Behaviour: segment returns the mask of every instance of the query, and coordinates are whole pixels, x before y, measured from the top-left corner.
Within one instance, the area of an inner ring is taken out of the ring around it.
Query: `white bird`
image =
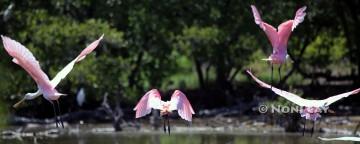
[[[345,137],[331,138],[327,138],[317,137],[321,140],[326,141],[355,141],[360,142],[360,137]]]
[[[163,101],[161,100],[161,96],[158,90],[156,89],[152,89],[145,94],[138,103],[134,109],[135,112],[136,110],[136,114],[135,118],[139,118],[151,113],[151,109],[159,109],[160,111],[160,115],[166,118],[168,122],[168,131],[170,135],[170,125],[169,121],[168,116],[172,111],[177,110],[180,117],[185,120],[191,122],[192,120],[192,114],[196,114],[195,113],[188,99],[186,98],[185,94],[178,90],[174,90],[176,91],[172,94],[170,101]],[[164,132],[166,132],[165,119],[164,121]]]
[[[89,45],[73,60],[68,64],[50,81],[47,75],[42,71],[39,63],[30,51],[24,46],[18,42],[7,37],[1,35],[2,41],[5,49],[9,55],[13,57],[12,61],[22,67],[33,79],[36,83],[38,87],[37,91],[33,93],[27,93],[22,100],[16,103],[13,107],[15,108],[19,106],[23,101],[33,99],[43,94],[43,97],[47,100],[53,105],[55,116],[56,126],[58,126],[56,113],[55,106],[53,100],[57,103],[60,114],[60,106],[58,101],[59,97],[65,95],[60,93],[55,89],[61,80],[65,78],[72,69],[75,64],[85,58],[87,54],[91,53],[97,46],[103,37],[103,35],[97,40],[93,42]],[[60,119],[62,126],[63,126],[62,122]]]
[[[315,124],[316,120],[321,117],[320,112],[327,109],[331,104],[348,96],[356,94],[360,92],[360,88],[356,89],[352,91],[333,96],[327,98],[322,100],[311,100],[305,99],[299,96],[289,92],[282,90],[281,90],[266,83],[260,80],[256,77],[248,70],[247,69],[247,73],[262,87],[267,88],[271,90],[278,95],[294,103],[299,106],[303,107],[303,111],[300,111],[301,117],[303,117],[308,120],[313,120]]]
[[[86,97],[85,93],[84,88],[81,88],[78,93],[76,97],[77,102],[78,106],[80,106],[81,107],[85,101],[85,95]]]

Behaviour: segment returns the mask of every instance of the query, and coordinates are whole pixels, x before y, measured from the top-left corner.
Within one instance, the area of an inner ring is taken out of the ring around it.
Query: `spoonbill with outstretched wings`
[[[33,99],[41,95],[53,105],[54,112],[55,116],[56,125],[58,128],[57,114],[54,102],[56,102],[60,114],[60,106],[58,101],[59,97],[65,95],[60,93],[55,89],[62,79],[64,79],[73,68],[76,63],[82,60],[97,47],[99,43],[102,39],[103,35],[97,40],[93,42],[89,45],[73,60],[68,64],[50,81],[48,77],[42,70],[39,63],[30,51],[24,46],[18,42],[8,37],[1,35],[2,41],[5,49],[9,55],[13,57],[12,61],[22,67],[32,78],[36,82],[38,89],[35,93],[27,93],[22,100],[16,103],[13,107],[15,108],[19,106],[23,101]],[[64,126],[60,117],[61,124],[63,128]]]
[[[166,119],[168,124],[168,128],[167,128],[169,135],[170,133],[170,128],[169,115],[172,111],[177,110],[180,117],[185,120],[191,122],[192,120],[192,115],[195,114],[195,113],[189,101],[185,95],[185,94],[178,90],[177,90],[172,94],[171,99],[170,101],[163,101],[161,100],[161,96],[158,90],[156,89],[152,89],[145,94],[138,103],[134,109],[136,112],[135,118],[139,118],[151,113],[151,109],[156,109],[160,110],[160,115],[164,117],[164,132],[166,132],[166,126],[165,119]]]
[[[320,112],[327,110],[330,105],[335,102],[344,98],[348,97],[348,96],[356,94],[360,92],[360,88],[356,89],[352,91],[333,96],[327,98],[322,100],[311,100],[305,99],[299,96],[289,92],[282,90],[281,90],[266,83],[260,80],[256,77],[248,70],[247,69],[247,73],[262,87],[267,88],[271,90],[278,95],[296,104],[297,105],[302,107],[303,109],[304,110],[300,111],[301,117],[303,117],[307,120],[311,120],[315,123],[316,120],[321,117]],[[304,130],[305,128],[305,122],[304,124]],[[312,132],[314,128],[313,126],[312,130]]]
[[[262,60],[269,61],[271,65],[271,82],[273,82],[273,65],[275,64],[279,65],[278,71],[279,73],[280,81],[281,79],[281,74],[280,69],[282,65],[288,57],[287,50],[287,44],[292,31],[303,21],[306,14],[305,12],[306,8],[306,6],[305,6],[301,8],[296,11],[295,18],[292,20],[288,20],[280,24],[277,29],[267,23],[263,21],[257,9],[254,5],[251,5],[251,7],[255,21],[256,24],[260,26],[260,27],[266,34],[272,46],[273,50],[272,54],[267,58]]]

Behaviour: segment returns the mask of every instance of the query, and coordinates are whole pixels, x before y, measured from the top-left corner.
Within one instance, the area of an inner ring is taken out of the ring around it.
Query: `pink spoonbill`
[[[306,14],[305,12],[306,8],[306,6],[305,6],[301,8],[296,11],[295,18],[292,20],[288,20],[280,24],[277,29],[262,20],[260,15],[257,9],[254,5],[251,5],[251,7],[255,21],[256,24],[260,26],[260,27],[266,34],[270,42],[273,49],[273,51],[271,55],[267,58],[261,60],[269,61],[271,65],[271,81],[273,84],[273,65],[279,65],[278,72],[279,72],[280,82],[281,80],[281,73],[280,71],[281,67],[285,62],[288,57],[287,50],[287,44],[292,31],[303,21]]]
[[[64,96],[65,94],[60,93],[55,89],[62,79],[64,79],[73,68],[74,65],[85,58],[87,54],[91,53],[97,46],[102,39],[103,35],[97,40],[93,42],[84,49],[77,57],[64,67],[61,71],[57,73],[55,77],[50,81],[49,78],[42,70],[39,63],[30,51],[24,46],[18,42],[8,37],[1,35],[2,41],[5,49],[9,55],[13,57],[12,61],[24,69],[32,78],[36,82],[38,89],[35,93],[29,93],[25,94],[24,98],[18,102],[12,107],[16,108],[23,102],[26,100],[36,99],[35,98],[41,95],[52,104],[54,111],[56,126],[58,127],[57,113],[54,102],[57,103],[59,114],[61,113],[60,109],[60,105],[58,100],[60,96]],[[63,123],[60,116],[60,120],[62,127],[64,127]]]
[[[360,92],[360,88],[356,89],[352,91],[332,96],[322,100],[311,100],[305,99],[299,96],[289,92],[279,89],[268,84],[260,80],[256,77],[248,70],[247,71],[247,72],[260,86],[271,90],[276,94],[290,101],[303,108],[300,112],[301,117],[304,117],[306,121],[307,120],[312,120],[313,122],[312,134],[314,129],[315,121],[322,116],[319,114],[322,112],[326,112],[331,104],[337,101]],[[304,124],[304,128],[303,130],[305,130],[305,122]],[[303,132],[304,135],[304,131]]]
[[[170,129],[169,114],[173,112],[171,111],[177,110],[180,117],[185,120],[189,122],[193,121],[192,120],[192,115],[195,114],[195,113],[189,101],[185,95],[185,94],[178,90],[177,90],[172,94],[171,99],[170,101],[163,101],[161,100],[161,96],[158,90],[156,89],[152,89],[145,94],[138,103],[134,109],[136,112],[135,118],[139,118],[151,113],[151,109],[156,109],[160,110],[160,115],[164,117],[164,131],[166,134],[166,119],[167,121],[168,128],[167,128],[169,135],[170,133]]]

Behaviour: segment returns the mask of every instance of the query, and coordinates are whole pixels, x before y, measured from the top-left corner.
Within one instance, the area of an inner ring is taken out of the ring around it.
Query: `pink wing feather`
[[[139,118],[144,116],[150,113],[152,108],[156,109],[160,109],[162,108],[161,105],[163,103],[161,99],[161,96],[157,89],[153,89],[149,91],[148,91],[141,99],[138,103],[133,110],[136,111],[136,115],[135,118]]]
[[[352,91],[340,94],[333,96],[330,97],[324,100],[323,100],[325,104],[326,102],[326,106],[328,106],[333,103],[343,98],[345,98],[351,95],[352,95],[356,94],[360,92],[360,88],[356,89]]]
[[[260,80],[256,77],[248,70],[246,72],[262,87],[270,89],[275,93],[296,104],[302,106],[302,103],[305,103],[309,101],[305,99],[304,99],[299,96],[289,92],[283,90],[277,89],[277,88],[270,85]]]
[[[101,40],[103,39],[104,33],[99,39],[93,42],[89,45],[79,54],[77,58],[79,60],[75,61],[78,62],[84,59],[86,56],[87,55],[93,51],[98,45]]]
[[[283,23],[279,25],[278,30],[279,41],[277,49],[278,50],[281,52],[286,52],[287,50],[287,46],[288,40],[290,36],[292,31],[291,32],[291,28],[293,24],[293,20],[289,20],[285,22],[283,22]]]
[[[278,44],[278,34],[276,29],[272,26],[262,21],[261,17],[257,9],[254,5],[251,5],[252,10],[255,21],[256,24],[260,26],[261,30],[262,28],[263,30],[266,34],[269,40],[270,41],[273,48],[277,48]]]
[[[43,88],[50,88],[51,90],[51,86],[50,81],[47,75],[42,71],[38,61],[35,58],[31,52],[24,46],[18,42],[7,37],[1,35],[1,36],[5,50],[13,57],[13,62],[19,65],[34,79],[38,86],[42,87]]]
[[[293,31],[297,26],[299,24],[302,22],[303,22],[305,15],[306,17],[306,13],[305,11],[307,7],[305,6],[301,7],[303,8],[298,9],[295,15],[294,22],[293,22],[291,30]]]
[[[282,90],[275,88],[270,85],[263,82],[257,78],[248,70],[247,69],[247,73],[261,86],[265,88],[271,89],[273,92],[282,97],[300,106],[311,107],[321,107],[328,106],[333,103],[343,98],[356,94],[360,92],[360,88],[356,89],[352,91],[329,97],[329,98],[322,100],[310,100],[302,98],[299,96],[295,94]]]
[[[280,52],[284,52],[288,51],[286,50],[289,37],[290,37],[291,33],[296,27],[299,24],[303,21],[306,14],[305,12],[306,8],[306,6],[303,7],[297,10],[294,20],[289,20],[285,22],[284,22],[278,26],[278,32],[279,40],[278,47],[277,47]]]
[[[170,103],[170,110],[177,110],[180,117],[183,119],[191,122],[192,120],[192,114],[196,114],[195,113],[189,101],[185,95],[185,94],[178,90],[175,90],[175,91],[172,95]]]
[[[263,22],[259,13],[257,9],[254,5],[251,5],[252,12],[254,17],[255,23],[260,26],[260,29],[261,27],[264,31],[266,29],[263,24]]]

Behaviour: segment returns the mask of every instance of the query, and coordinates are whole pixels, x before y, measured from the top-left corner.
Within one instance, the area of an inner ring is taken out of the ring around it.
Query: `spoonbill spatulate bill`
[[[360,142],[360,137],[345,137],[331,138],[326,138],[318,137],[320,140],[325,141],[351,141]]]
[[[60,93],[55,89],[62,79],[64,79],[73,68],[76,63],[82,60],[97,47],[99,43],[102,39],[103,35],[97,40],[96,40],[86,47],[77,57],[64,67],[61,71],[57,73],[55,77],[50,81],[48,77],[42,70],[39,63],[30,51],[24,46],[18,42],[10,38],[5,36],[1,36],[4,47],[8,54],[13,57],[12,61],[24,69],[32,78],[36,82],[38,89],[35,93],[27,93],[22,100],[16,103],[13,107],[15,108],[19,106],[23,102],[26,100],[30,100],[35,98],[41,95],[52,104],[54,111],[56,125],[58,128],[58,121],[56,107],[54,103],[57,103],[57,107],[59,115],[61,113],[60,106],[58,99],[65,94]],[[60,120],[62,127],[64,127],[63,123],[60,116]]]
[[[305,12],[306,8],[306,6],[304,6],[296,11],[295,18],[292,20],[288,20],[280,24],[277,29],[272,26],[269,24],[263,21],[257,9],[254,5],[251,5],[252,12],[255,20],[255,23],[266,33],[267,37],[269,40],[273,49],[272,54],[267,58],[261,60],[269,61],[271,65],[271,82],[273,85],[273,72],[274,64],[279,65],[278,72],[279,72],[280,82],[281,80],[281,70],[280,72],[281,67],[285,62],[288,57],[287,51],[287,47],[288,41],[292,31],[303,21],[306,14]]]
[[[161,96],[158,90],[157,89],[153,89],[149,91],[140,99],[140,100],[134,109],[136,112],[135,118],[139,118],[151,113],[151,109],[156,109],[160,110],[160,114],[164,119],[164,131],[166,134],[166,120],[167,122],[167,130],[170,136],[170,127],[169,114],[173,112],[171,111],[177,110],[180,117],[185,120],[189,122],[193,121],[192,120],[192,115],[195,114],[195,113],[189,101],[185,95],[185,94],[178,90],[177,90],[172,94],[171,99],[170,101],[163,101],[161,100]]]
[[[352,91],[332,96],[322,100],[311,100],[305,99],[299,96],[289,92],[282,90],[281,90],[266,83],[260,80],[256,77],[248,70],[247,71],[247,72],[260,86],[271,90],[276,94],[286,99],[303,108],[303,109],[304,110],[300,111],[301,117],[305,118],[305,120],[312,120],[314,123],[313,122],[312,134],[313,132],[314,126],[317,119],[321,117],[320,113],[328,109],[329,106],[333,103],[344,98],[348,97],[348,96],[356,94],[360,92],[360,88],[356,89]],[[304,130],[305,128],[305,122],[304,124]]]

